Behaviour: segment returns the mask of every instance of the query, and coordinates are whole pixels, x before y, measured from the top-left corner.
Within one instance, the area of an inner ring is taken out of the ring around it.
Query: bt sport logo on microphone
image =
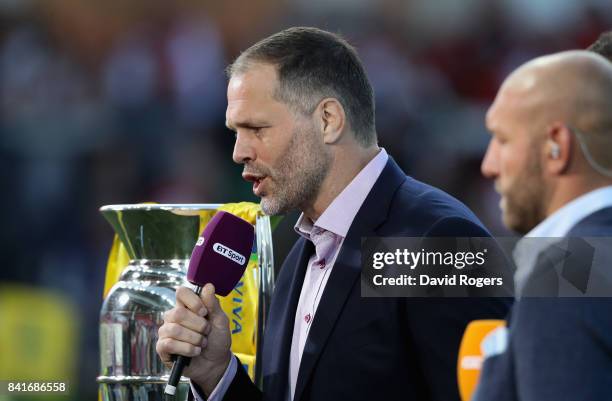
[[[227,258],[240,265],[240,266],[244,265],[246,261],[246,257],[239,253],[224,245],[216,242],[213,246],[213,250],[217,253]]]

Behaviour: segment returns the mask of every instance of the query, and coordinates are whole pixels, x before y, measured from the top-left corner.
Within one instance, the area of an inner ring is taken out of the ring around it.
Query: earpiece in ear
[[[560,156],[560,148],[558,144],[554,142],[553,142],[551,146],[550,155],[552,159],[558,159]]]

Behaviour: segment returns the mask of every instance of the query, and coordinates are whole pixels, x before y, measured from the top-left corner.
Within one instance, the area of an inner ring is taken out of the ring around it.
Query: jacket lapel
[[[322,296],[303,351],[295,393],[294,401],[299,401],[319,356],[327,341],[354,285],[355,281],[359,279],[361,271],[361,238],[367,236],[374,236],[376,228],[382,224],[386,219],[391,201],[396,190],[407,177],[390,157],[387,164],[357,214],[351,226],[343,243]],[[301,284],[297,290],[298,296],[301,289]]]

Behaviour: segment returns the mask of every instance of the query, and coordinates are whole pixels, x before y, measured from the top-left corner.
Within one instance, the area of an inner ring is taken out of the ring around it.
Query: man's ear
[[[337,99],[333,98],[324,98],[318,105],[315,114],[323,136],[324,143],[329,144],[336,143],[342,136],[346,123],[346,115],[343,107]]]
[[[573,141],[571,129],[566,124],[559,122],[555,122],[547,129],[545,148],[545,156],[546,160],[545,167],[550,174],[555,175],[561,175],[569,168],[572,157],[572,151]]]

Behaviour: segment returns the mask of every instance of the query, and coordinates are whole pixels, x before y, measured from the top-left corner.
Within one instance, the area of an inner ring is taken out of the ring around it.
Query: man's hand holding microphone
[[[195,286],[195,291],[183,286],[177,289],[175,307],[164,314],[164,323],[160,328],[156,349],[162,361],[172,369],[165,393],[171,395],[175,394],[181,375],[187,376],[209,396],[221,379],[232,358],[229,320],[214,293],[225,296],[231,292],[243,275],[252,251],[254,239],[254,230],[251,224],[227,212],[219,211],[209,222],[196,243],[190,261],[186,279]]]
[[[170,367],[173,363],[172,355],[182,355],[192,358],[190,364],[184,369],[183,374],[188,377],[201,388],[207,396],[212,392],[223,375],[232,357],[230,349],[231,343],[231,336],[228,317],[221,308],[219,301],[215,296],[215,290],[213,284],[206,284],[199,297],[191,288],[179,287],[176,293],[176,306],[164,314],[164,323],[159,330],[159,338],[156,349],[163,362]]]

